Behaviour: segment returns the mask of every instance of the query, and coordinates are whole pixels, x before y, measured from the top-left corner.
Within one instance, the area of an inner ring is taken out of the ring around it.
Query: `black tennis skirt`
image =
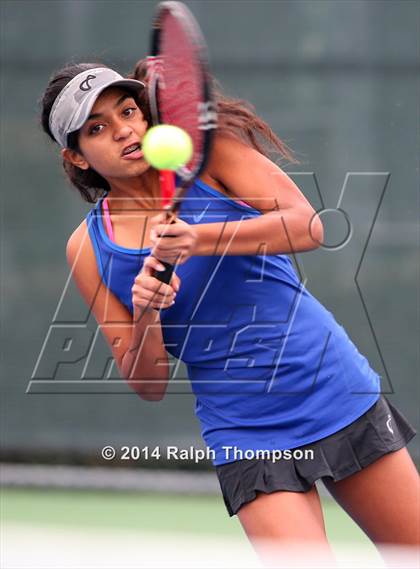
[[[381,395],[376,403],[358,419],[332,435],[290,451],[292,458],[254,458],[239,460],[215,467],[226,507],[230,516],[235,515],[242,505],[255,499],[258,492],[269,493],[281,490],[300,492],[305,492],[311,489],[315,481],[324,477],[330,477],[336,482],[361,470],[385,454],[401,449],[415,436],[416,431],[407,420],[388,400],[385,396]]]

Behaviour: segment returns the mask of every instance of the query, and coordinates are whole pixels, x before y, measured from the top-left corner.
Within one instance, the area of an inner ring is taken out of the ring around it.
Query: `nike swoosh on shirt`
[[[194,223],[199,223],[205,214],[210,204],[207,204],[206,208],[198,215],[193,215],[193,220],[196,222]]]

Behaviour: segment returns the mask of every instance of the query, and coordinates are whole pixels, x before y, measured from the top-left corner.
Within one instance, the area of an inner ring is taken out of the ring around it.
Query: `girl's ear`
[[[63,159],[69,162],[75,166],[83,170],[89,169],[90,165],[81,154],[75,151],[68,148],[61,149],[61,152]]]

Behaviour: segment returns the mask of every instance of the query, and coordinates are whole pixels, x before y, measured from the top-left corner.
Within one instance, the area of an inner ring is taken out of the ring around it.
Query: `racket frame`
[[[153,21],[151,44],[151,54],[147,57],[148,95],[153,124],[175,124],[171,122],[165,123],[164,111],[159,106],[159,88],[165,89],[164,67],[160,50],[165,18],[172,17],[177,19],[194,50],[194,57],[201,72],[201,96],[200,107],[197,111],[200,130],[204,131],[202,149],[193,169],[184,166],[175,171],[180,182],[177,187],[174,171],[160,171],[160,182],[163,195],[163,206],[166,211],[166,223],[173,223],[181,205],[183,197],[193,182],[204,170],[208,162],[211,151],[214,132],[217,126],[217,115],[213,99],[210,78],[206,42],[199,26],[190,10],[181,2],[169,0],[158,4]],[[165,271],[154,271],[154,276],[165,283],[169,283],[175,266],[161,260],[165,267]],[[168,193],[172,194],[172,199],[168,199]]]

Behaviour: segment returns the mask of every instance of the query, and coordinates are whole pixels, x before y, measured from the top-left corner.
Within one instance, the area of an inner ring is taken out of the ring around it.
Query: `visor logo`
[[[94,75],[88,75],[86,79],[80,84],[79,88],[83,91],[89,91],[92,87],[89,83],[89,81],[91,81],[97,77]]]

